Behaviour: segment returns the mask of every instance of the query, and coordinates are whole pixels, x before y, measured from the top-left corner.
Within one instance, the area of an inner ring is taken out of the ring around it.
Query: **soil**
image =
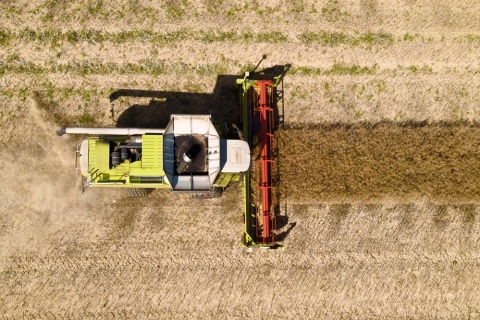
[[[267,319],[427,319],[480,319],[480,221],[479,188],[480,58],[480,4],[474,1],[312,0],[258,2],[229,0],[153,1],[30,1],[7,0],[0,3],[0,145],[2,152],[0,224],[0,318],[5,319]],[[258,65],[255,76],[269,76],[277,69],[288,70],[278,88],[283,121],[276,133],[277,163],[278,237],[286,250],[254,250],[250,254],[239,244],[243,227],[241,190],[230,188],[218,199],[192,199],[155,190],[145,199],[124,199],[121,190],[98,188],[83,191],[74,171],[74,151],[82,136],[55,136],[57,125],[163,127],[170,113],[210,114],[217,120],[238,121],[236,78],[254,69],[264,54],[268,57]]]

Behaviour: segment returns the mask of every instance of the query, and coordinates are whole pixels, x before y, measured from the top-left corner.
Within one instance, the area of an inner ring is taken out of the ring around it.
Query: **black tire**
[[[148,190],[145,188],[125,188],[124,190],[124,194],[126,198],[143,198],[147,197],[148,194]]]
[[[214,187],[211,192],[212,194],[212,198],[220,198],[222,197],[223,189],[219,187]]]
[[[223,189],[219,187],[213,187],[211,191],[207,192],[203,192],[197,193],[192,194],[192,198],[203,199],[207,199],[218,198],[222,197]]]

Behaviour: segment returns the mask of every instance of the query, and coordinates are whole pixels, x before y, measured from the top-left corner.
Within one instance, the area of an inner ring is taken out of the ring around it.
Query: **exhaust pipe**
[[[104,128],[82,127],[62,127],[57,129],[56,133],[58,136],[62,136],[65,134],[80,134],[103,135],[132,135],[155,134],[163,134],[166,129],[146,128]]]

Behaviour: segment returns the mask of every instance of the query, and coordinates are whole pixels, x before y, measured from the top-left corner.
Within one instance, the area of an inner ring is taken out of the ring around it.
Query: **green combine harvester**
[[[274,239],[275,222],[273,194],[272,172],[273,114],[274,84],[268,80],[248,80],[248,72],[244,78],[236,80],[240,94],[240,103],[242,110],[242,130],[233,124],[239,139],[225,139],[220,134],[222,126],[216,127],[212,121],[210,115],[172,114],[166,128],[113,128],[63,127],[56,130],[59,136],[66,134],[78,134],[89,135],[77,146],[76,159],[76,169],[82,180],[83,187],[103,187],[124,188],[130,197],[141,197],[146,195],[149,188],[167,188],[173,192],[190,193],[193,197],[206,198],[220,197],[224,189],[232,182],[236,182],[242,186],[244,202],[245,230],[242,243],[246,246],[278,247]],[[251,150],[257,150],[255,154],[251,155]],[[257,170],[249,170],[252,165]]]
[[[139,128],[109,128],[63,127],[57,131],[57,135],[70,134],[86,134],[92,136],[84,140],[77,148],[77,163],[76,168],[81,174],[84,187],[101,187],[134,188],[138,191],[150,188],[169,188],[174,192],[188,192],[196,196],[200,195],[214,197],[242,172],[248,171],[250,163],[250,149],[246,141],[221,138],[211,120],[209,115],[172,115],[169,123],[165,129]]]

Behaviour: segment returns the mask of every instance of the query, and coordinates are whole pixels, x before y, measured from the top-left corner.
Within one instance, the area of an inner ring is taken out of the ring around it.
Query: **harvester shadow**
[[[243,76],[237,75],[218,75],[213,93],[198,93],[133,89],[120,89],[112,93],[109,97],[110,101],[113,105],[116,100],[122,97],[141,98],[150,98],[149,104],[133,104],[125,110],[115,119],[115,108],[112,107],[111,112],[117,127],[131,127],[164,128],[168,124],[171,114],[211,114],[212,120],[230,123],[239,123],[241,115],[236,80]],[[250,72],[250,79],[264,79],[274,81],[279,83],[274,89],[275,102],[274,113],[275,130],[284,125],[284,118],[283,79],[291,65],[277,65],[258,71],[254,70]]]
[[[112,115],[117,127],[134,127],[157,128],[165,128],[169,122],[171,114],[211,114],[212,120],[230,123],[238,123],[240,120],[240,109],[238,103],[238,95],[235,80],[240,76],[232,75],[219,75],[213,93],[199,93],[143,90],[133,89],[120,89],[112,93],[109,98],[112,104],[121,97],[144,98],[151,98],[148,104],[134,104],[119,114],[116,120],[114,107],[111,108]]]
[[[279,242],[283,242],[287,237],[292,230],[296,227],[297,223],[298,222],[293,222],[289,223],[289,219],[288,216],[282,215],[284,216],[277,216],[276,219],[276,230],[280,230],[288,225],[288,227],[283,231],[275,235],[275,239]]]

